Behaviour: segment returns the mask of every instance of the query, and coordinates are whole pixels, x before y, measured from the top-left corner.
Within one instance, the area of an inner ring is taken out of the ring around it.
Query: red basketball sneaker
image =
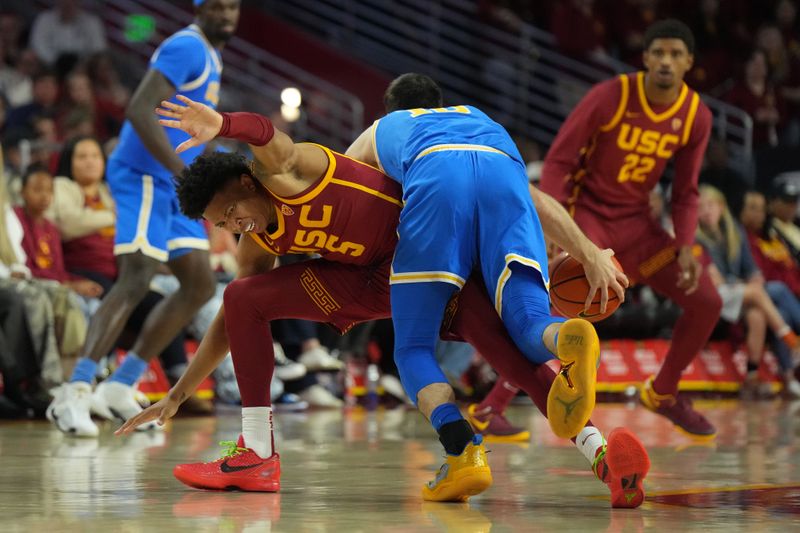
[[[268,492],[277,492],[280,488],[280,466],[279,455],[275,453],[267,459],[263,459],[252,450],[245,447],[243,438],[240,434],[238,442],[228,441],[219,442],[221,446],[228,447],[223,456],[214,462],[182,464],[176,466],[173,471],[174,476],[180,481],[188,486],[200,489],[219,490],[234,490]]]
[[[606,484],[611,491],[611,503],[613,508],[635,508],[641,505],[645,498],[645,493],[642,483],[650,468],[650,461],[644,446],[632,432],[625,428],[620,427],[612,430],[603,448],[599,450],[593,465],[593,469],[598,478]]]

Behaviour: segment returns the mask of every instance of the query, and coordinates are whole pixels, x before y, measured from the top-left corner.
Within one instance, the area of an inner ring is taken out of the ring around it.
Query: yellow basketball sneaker
[[[561,363],[561,369],[550,388],[547,409],[549,423],[554,434],[563,438],[571,438],[577,435],[588,421],[595,405],[597,367],[599,362],[600,348],[598,336],[592,324],[582,319],[571,319],[563,323],[558,333],[557,356]]]
[[[492,475],[487,461],[486,452],[481,435],[475,435],[470,443],[468,443],[463,452],[457,456],[448,455],[446,461],[440,468],[434,480],[422,486],[422,498],[427,501],[435,501],[466,502],[470,496],[474,496],[488,489],[492,484]]]

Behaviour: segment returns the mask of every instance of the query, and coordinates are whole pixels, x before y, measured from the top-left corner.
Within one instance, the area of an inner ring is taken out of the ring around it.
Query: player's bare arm
[[[374,129],[377,124],[373,124],[362,133],[350,146],[344,154],[348,156],[375,167],[379,167],[374,144]]]
[[[175,154],[166,134],[150,111],[164,100],[175,94],[176,89],[160,71],[151,68],[146,74],[133,95],[126,111],[126,116],[147,149],[163,166],[175,174],[179,174],[184,167],[183,161]]]
[[[277,195],[288,196],[300,193],[325,173],[328,163],[327,155],[320,147],[310,144],[295,144],[289,136],[274,128],[266,144],[248,144],[254,156],[253,174],[265,186]],[[208,142],[219,135],[223,128],[223,115],[208,106],[180,95],[176,97],[185,105],[180,105],[164,100],[155,112],[163,118],[158,121],[164,126],[183,130],[192,137],[176,148],[177,153]],[[267,118],[256,115],[251,115],[261,121],[259,127],[272,127]]]
[[[609,293],[609,289],[614,291],[622,302],[624,298],[625,289],[629,284],[627,276],[616,268],[611,258],[615,253],[610,249],[602,250],[588,239],[563,207],[554,198],[533,186],[529,185],[530,194],[539,217],[545,236],[583,264],[590,287],[585,306],[588,310],[598,290],[601,294],[601,312],[605,312]]]
[[[226,356],[230,348],[225,328],[224,315],[224,306],[221,306],[206,334],[203,338],[194,357],[185,372],[164,398],[125,422],[115,433],[116,435],[129,434],[139,425],[155,420],[161,425],[176,414],[179,407],[214,370]],[[240,238],[237,248],[237,257],[239,264],[238,279],[271,271],[275,264],[275,256],[268,253],[250,238],[245,235]]]

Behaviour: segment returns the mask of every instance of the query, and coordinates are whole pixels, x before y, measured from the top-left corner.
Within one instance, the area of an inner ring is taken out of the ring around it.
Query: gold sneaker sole
[[[577,435],[588,421],[595,405],[597,368],[600,351],[599,339],[592,324],[582,319],[572,319],[565,322],[559,330],[557,348],[558,358],[561,363],[561,369],[554,381],[549,392],[547,410],[549,423],[554,434],[563,438],[571,438]]]

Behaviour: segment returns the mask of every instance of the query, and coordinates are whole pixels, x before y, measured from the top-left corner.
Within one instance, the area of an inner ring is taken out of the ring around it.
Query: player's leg
[[[548,393],[556,377],[555,373],[547,364],[535,365],[524,356],[510,338],[503,323],[492,306],[479,277],[473,275],[450,305],[443,326],[443,333],[456,335],[473,345],[501,376],[514,376],[514,382],[524,390],[543,414],[547,417]],[[613,431],[614,438],[607,444],[600,431],[589,420],[585,427],[572,439],[578,449],[587,459],[600,480],[607,484],[612,493],[612,505],[616,507],[637,507],[644,499],[643,480],[649,469],[649,458],[640,441],[630,431]],[[608,466],[609,462],[615,465],[613,472]]]
[[[463,501],[489,487],[492,481],[481,437],[475,434],[454,403],[454,393],[434,356],[435,345],[445,308],[452,294],[461,287],[476,261],[475,208],[476,187],[472,155],[466,152],[441,152],[427,155],[415,162],[412,174],[407,177],[404,189],[405,203],[398,228],[399,241],[392,266],[391,285],[391,304],[395,335],[395,359],[405,391],[435,428],[447,454],[447,461],[440,470],[435,480],[423,486],[423,499],[439,501]]]
[[[468,497],[482,492],[491,485],[492,479],[480,437],[475,435],[469,423],[464,419],[455,403],[454,393],[445,376],[435,360],[434,351],[439,328],[446,304],[457,288],[452,284],[441,282],[396,284],[391,286],[391,300],[395,339],[395,359],[405,391],[429,420],[438,434],[447,455],[447,462],[442,467],[435,480],[423,486],[423,499],[434,501],[465,501]]]
[[[542,363],[557,356],[563,366],[549,393],[548,405],[549,421],[554,432],[561,437],[573,437],[583,428],[594,407],[597,362],[599,355],[599,341],[592,325],[585,320],[575,319],[564,322],[563,318],[551,316],[549,296],[546,288],[548,281],[546,250],[542,228],[530,197],[525,170],[517,161],[502,155],[487,153],[476,157],[480,181],[490,184],[492,188],[478,198],[478,228],[481,269],[487,289],[494,297],[495,309],[500,315],[511,337],[525,356],[535,363]]]
[[[179,332],[191,322],[199,309],[214,295],[216,283],[213,273],[210,269],[208,252],[204,250],[194,250],[168,261],[170,269],[180,282],[180,288],[161,300],[150,312],[132,349],[142,359],[149,361],[163,350]]]
[[[467,419],[475,430],[483,435],[488,442],[527,442],[530,438],[530,431],[514,425],[505,417],[505,411],[520,389],[510,381],[499,375],[496,383],[481,402],[470,404],[467,409]]]
[[[283,266],[263,274],[233,281],[225,290],[224,301],[225,324],[242,404],[242,432],[238,440],[222,458],[215,462],[178,465],[173,472],[179,480],[195,488],[216,489],[238,488],[249,491],[278,491],[280,486],[280,463],[274,446],[270,386],[275,362],[270,323],[278,319],[298,319],[328,323],[343,333],[355,322],[388,317],[388,268],[376,269],[361,268],[318,260],[312,260]]]
[[[112,159],[108,166],[109,181],[112,186],[117,211],[115,245],[119,274],[114,284],[91,319],[82,353],[70,379],[48,410],[48,416],[62,431],[79,436],[94,436],[99,432],[89,416],[89,410],[92,403],[91,385],[97,369],[97,362],[113,348],[130,315],[146,293],[151,279],[159,265],[167,259],[166,238],[172,184],[150,176],[144,176],[129,167],[116,163]],[[147,365],[143,360],[133,357],[123,371],[123,375],[140,374]],[[131,395],[127,395],[129,402],[135,403]]]
[[[188,219],[180,213],[172,184],[159,182],[166,199],[159,203],[167,210],[163,229],[151,236],[150,241],[158,249],[167,251],[167,264],[180,283],[180,288],[157,303],[148,315],[136,341],[114,373],[104,382],[98,386],[93,399],[97,406],[105,405],[114,418],[124,421],[141,412],[141,407],[136,400],[133,386],[145,371],[150,360],[162,352],[191,320],[199,309],[215,293],[215,280],[211,269],[207,250],[208,244],[205,230],[200,222]],[[136,429],[157,429],[157,425],[146,425]]]
[[[617,255],[625,271],[661,294],[671,299],[682,308],[682,312],[674,327],[672,341],[661,368],[657,375],[648,379],[642,390],[641,401],[647,408],[668,418],[678,427],[694,436],[713,436],[716,431],[711,423],[692,407],[691,401],[678,393],[678,385],[683,371],[706,344],[719,318],[722,305],[721,299],[706,270],[701,274],[697,289],[689,294],[676,286],[680,271],[672,238],[660,228],[653,225],[648,235],[636,240],[641,244],[636,248]]]

